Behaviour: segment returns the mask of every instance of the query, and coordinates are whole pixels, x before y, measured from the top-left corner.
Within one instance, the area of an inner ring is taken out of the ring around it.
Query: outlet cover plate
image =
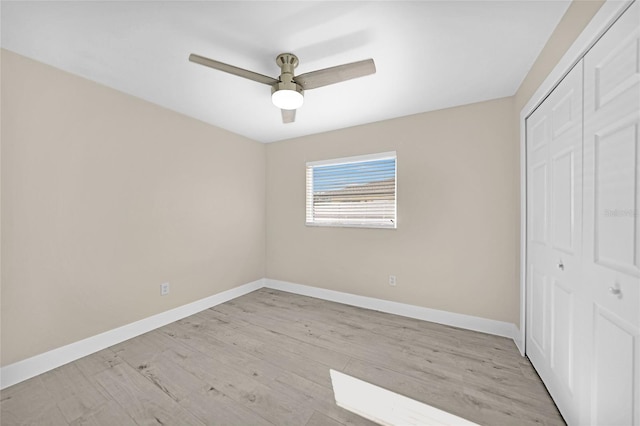
[[[161,284],[161,295],[164,296],[169,294],[170,289],[170,285],[168,282],[166,283]]]

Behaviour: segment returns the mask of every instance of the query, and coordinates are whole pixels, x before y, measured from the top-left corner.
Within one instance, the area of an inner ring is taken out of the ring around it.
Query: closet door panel
[[[585,286],[588,290],[590,308],[593,313],[590,357],[592,381],[589,394],[591,424],[640,425],[640,7],[636,1],[585,56],[584,143],[584,253],[583,262]]]
[[[557,152],[552,159],[552,172],[555,179],[555,183],[552,193],[552,203],[553,209],[551,222],[553,226],[552,233],[553,238],[552,241],[553,248],[571,255],[575,254],[575,236],[576,230],[573,222],[575,217],[574,202],[576,195],[574,193],[575,185],[574,178],[576,171],[574,166],[575,162],[575,154],[572,146],[571,148]]]
[[[638,233],[638,221],[634,219],[636,207],[638,186],[636,182],[638,141],[640,117],[628,116],[596,132],[593,139],[594,181],[594,211],[602,213],[595,216],[594,230],[594,256],[597,263],[609,268],[640,276],[640,266],[637,255],[636,244]]]
[[[545,158],[538,163],[531,166],[531,178],[530,207],[532,211],[531,230],[531,242],[539,246],[547,246],[548,212],[548,174],[547,159]]]
[[[594,350],[593,393],[593,410],[592,423],[599,425],[632,425],[634,408],[634,371],[628,368],[634,365],[634,357],[637,353],[634,328],[612,313],[597,306],[595,314],[595,322],[594,339],[596,343]]]
[[[578,412],[575,389],[579,386],[574,357],[576,349],[576,327],[581,323],[575,307],[580,296],[579,280],[581,255],[582,151],[582,64],[578,64],[527,120],[528,150],[528,253],[528,315],[527,354],[549,390],[565,418],[571,421],[578,421]]]
[[[532,265],[530,278],[531,296],[530,328],[531,342],[536,347],[531,349],[537,352],[542,360],[546,359],[547,349],[547,336],[548,316],[546,312],[548,311],[547,304],[547,281],[548,277],[544,274],[538,272]]]
[[[547,371],[550,367],[550,340],[549,328],[550,322],[550,298],[548,290],[551,266],[549,232],[549,206],[550,202],[549,187],[550,170],[549,163],[549,144],[551,140],[550,110],[545,106],[541,106],[527,121],[528,150],[527,155],[528,162],[527,173],[527,220],[529,225],[527,246],[528,258],[528,276],[527,299],[528,303],[527,314],[528,339],[527,346],[527,353],[534,364],[539,366],[539,371]]]
[[[575,326],[574,293],[567,284],[554,279],[552,294],[552,323],[553,323],[551,340],[552,344],[551,355],[551,367],[557,379],[558,385],[573,393],[574,380],[573,382],[574,366],[574,328]]]
[[[633,24],[631,21],[636,18],[629,16],[638,13],[630,9],[625,15],[597,44],[598,46],[586,55],[592,56],[589,60],[593,70],[592,80],[594,100],[594,110],[600,109],[623,95],[627,95],[630,89],[637,85],[640,80],[640,75],[638,68],[638,58],[640,54],[640,46],[638,42],[638,36],[639,28],[631,28]],[[603,49],[604,45],[607,45],[607,50]],[[593,50],[598,51],[592,55]],[[638,6],[634,5],[632,9]]]

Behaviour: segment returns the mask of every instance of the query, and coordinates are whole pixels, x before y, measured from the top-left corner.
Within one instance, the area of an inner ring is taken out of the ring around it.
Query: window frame
[[[361,155],[306,162],[305,171],[305,225],[311,227],[361,228],[382,229],[389,229],[393,230],[397,229],[398,221],[398,184],[397,180],[398,160],[396,151],[383,152]],[[319,222],[313,221],[313,182],[309,186],[309,178],[313,179],[313,169],[316,167],[341,165],[374,161],[379,160],[389,160],[394,159],[394,217],[389,224],[381,223],[373,223],[359,222],[347,223],[338,221],[334,222]]]

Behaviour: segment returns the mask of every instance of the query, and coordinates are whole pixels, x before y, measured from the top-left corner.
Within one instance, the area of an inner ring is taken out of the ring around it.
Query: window
[[[396,152],[383,153],[321,161],[309,162],[306,166],[306,225],[387,228],[396,228]]]

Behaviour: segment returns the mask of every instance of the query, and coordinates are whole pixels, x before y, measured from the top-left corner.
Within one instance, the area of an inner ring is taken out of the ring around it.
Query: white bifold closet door
[[[576,390],[583,387],[576,363],[577,326],[585,319],[584,312],[578,309],[577,299],[584,298],[584,289],[581,285],[580,278],[582,249],[581,236],[582,214],[582,65],[580,62],[571,71],[550,95],[527,120],[528,147],[528,197],[527,201],[528,219],[527,353],[559,407],[567,407],[562,412],[568,421],[578,422],[578,400]]]
[[[569,425],[640,425],[640,6],[637,0],[589,51],[527,120],[527,331],[526,352]]]
[[[592,321],[590,325],[591,363],[591,388],[589,405],[592,425],[640,425],[640,137],[640,6],[637,0],[584,57],[584,236],[583,256],[584,284],[588,289]]]

